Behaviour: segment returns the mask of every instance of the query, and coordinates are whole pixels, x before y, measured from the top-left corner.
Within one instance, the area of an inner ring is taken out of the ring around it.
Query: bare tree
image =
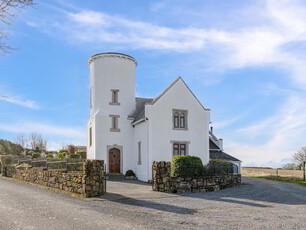
[[[301,147],[293,156],[294,161],[297,163],[297,166],[298,164],[301,169],[303,166],[303,164],[306,160],[306,145],[305,147]]]
[[[18,13],[23,9],[27,7],[35,5],[34,0],[0,0],[0,20],[3,24],[8,25],[12,24],[13,19],[16,15]],[[0,54],[6,54],[11,52],[14,48],[10,46],[6,43],[8,36],[8,34],[2,30],[1,32],[0,30]]]
[[[298,164],[292,163],[287,163],[283,165],[282,168],[282,169],[289,170],[295,170],[300,168],[296,165]]]
[[[43,138],[41,134],[34,132],[32,132],[30,136],[30,144],[32,149],[35,150],[46,150],[47,146],[47,140],[44,138]]]
[[[16,138],[16,139],[15,143],[20,145],[24,148],[27,148],[28,146],[28,138],[25,136],[21,134],[22,135],[18,135]]]

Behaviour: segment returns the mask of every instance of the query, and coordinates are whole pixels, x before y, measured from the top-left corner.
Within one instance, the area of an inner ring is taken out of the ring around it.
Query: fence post
[[[303,161],[303,181],[305,181],[305,161]]]

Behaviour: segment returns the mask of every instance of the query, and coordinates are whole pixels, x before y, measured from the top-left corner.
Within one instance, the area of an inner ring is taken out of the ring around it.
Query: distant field
[[[268,176],[263,176],[247,175],[250,177],[260,178],[270,180],[282,182],[289,183],[293,183],[298,184],[304,186],[306,186],[306,181],[301,180],[296,178],[284,177]]]

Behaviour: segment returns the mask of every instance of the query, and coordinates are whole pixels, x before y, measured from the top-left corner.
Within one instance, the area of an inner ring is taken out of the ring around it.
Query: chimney
[[[213,127],[211,125],[210,129],[210,131],[213,135]]]
[[[222,152],[223,150],[223,139],[221,137],[218,141],[219,145],[219,147],[221,150]]]

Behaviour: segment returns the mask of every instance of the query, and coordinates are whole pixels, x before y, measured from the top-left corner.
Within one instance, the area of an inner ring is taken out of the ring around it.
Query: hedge
[[[79,159],[82,157],[80,155],[76,154],[73,154],[69,155],[69,158],[72,159]]]
[[[33,153],[32,156],[33,158],[37,158],[41,157],[41,154],[39,153]]]
[[[172,163],[171,172],[172,176],[185,177],[198,177],[203,175],[203,166],[202,161],[199,157],[191,156],[174,156],[172,159]]]
[[[212,160],[205,166],[203,171],[204,175],[210,176],[211,175],[220,175],[233,174],[234,170],[234,164],[230,162],[219,160]]]
[[[59,153],[65,153],[65,155],[68,154],[68,150],[59,150]]]
[[[65,158],[66,153],[64,152],[60,152],[62,153],[58,153],[56,156],[56,158],[63,159]]]
[[[76,154],[81,156],[82,159],[86,159],[86,155],[87,155],[86,151],[77,151]]]

